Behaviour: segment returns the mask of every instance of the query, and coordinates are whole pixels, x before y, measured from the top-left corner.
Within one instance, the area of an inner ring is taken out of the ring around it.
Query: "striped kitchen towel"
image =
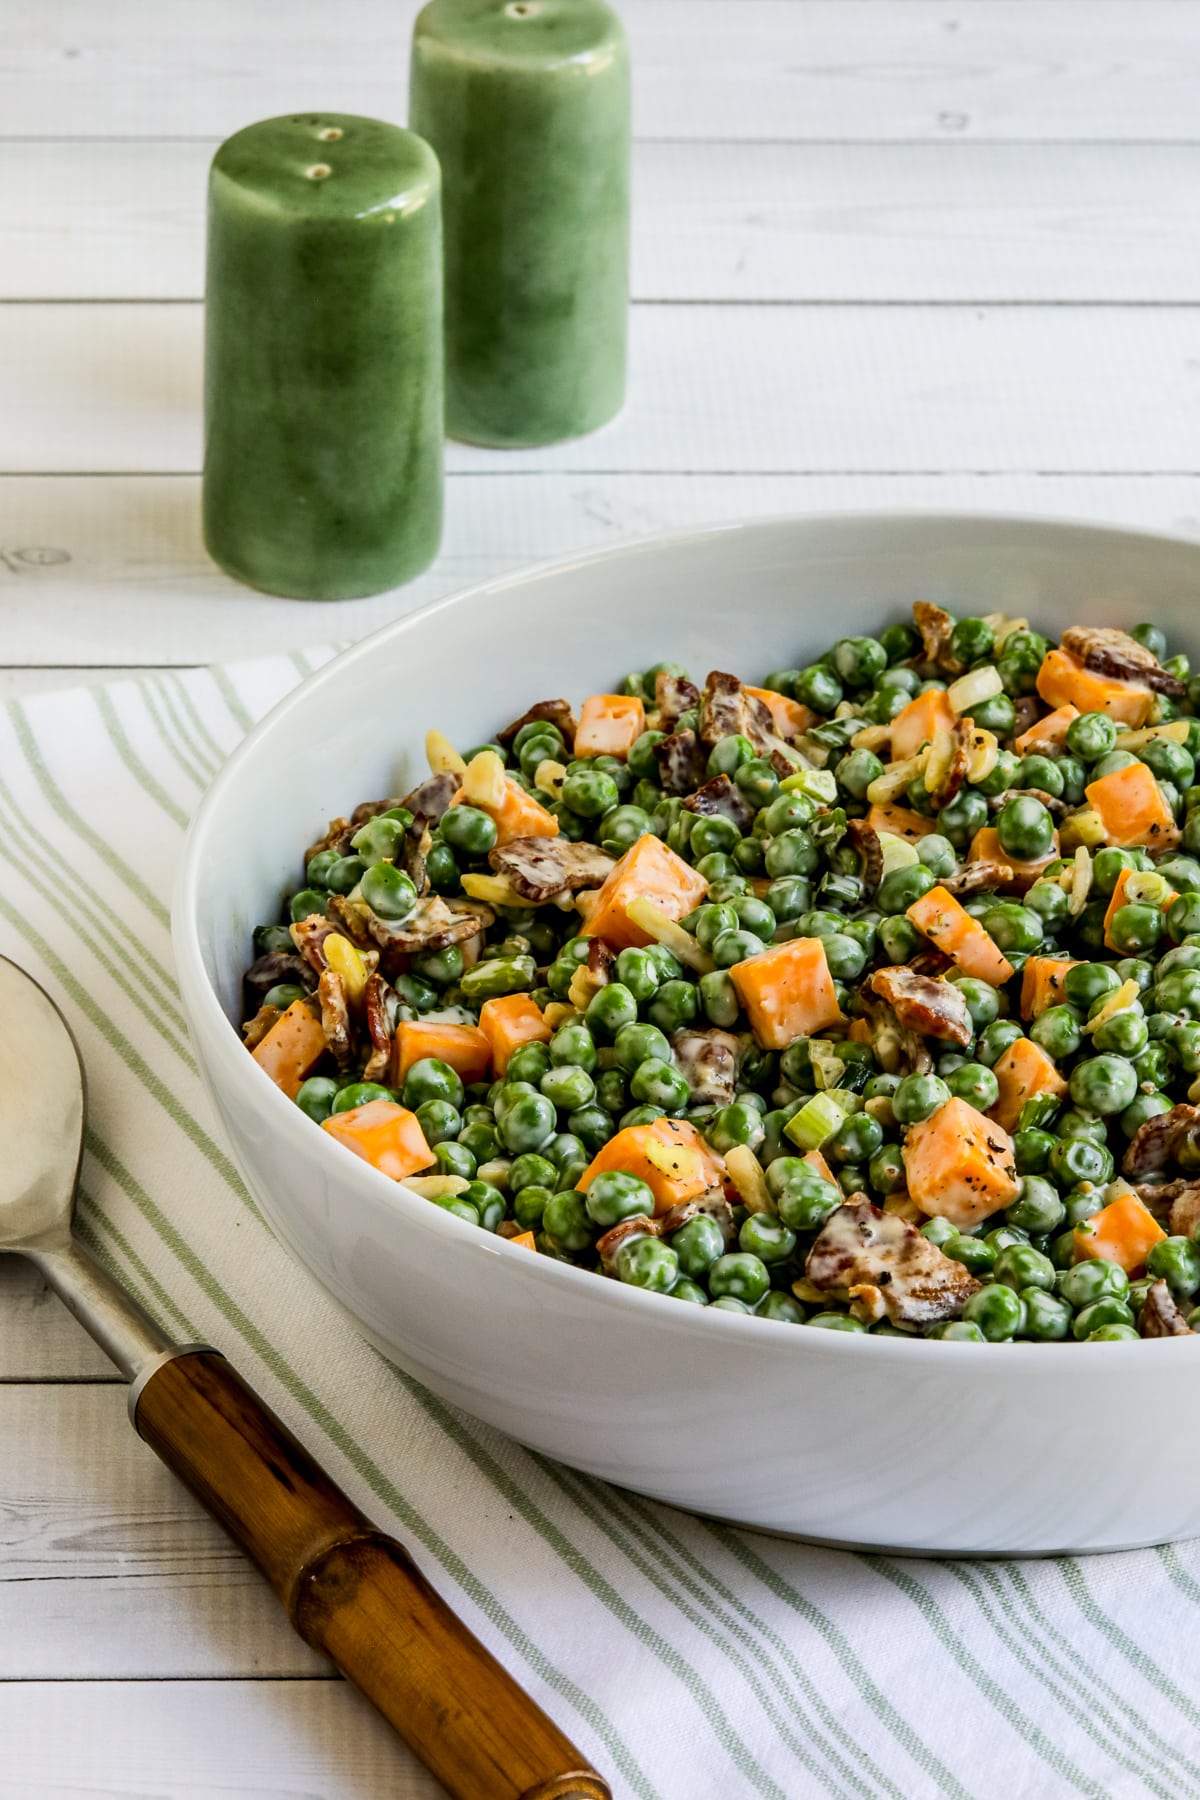
[[[167,902],[185,825],[206,784],[249,726],[327,652],[34,697],[0,711],[0,949],[42,980],[67,1013],[87,1060],[92,1104],[78,1220],[86,1242],[172,1333],[221,1345],[362,1505],[392,1526],[451,1604],[611,1779],[621,1800],[785,1800],[820,1794],[896,1800],[1200,1795],[1200,1542],[1094,1559],[985,1563],[902,1560],[793,1545],[693,1519],[554,1466],[458,1413],[385,1365],[268,1233],[249,1204],[200,1086],[172,974]]]

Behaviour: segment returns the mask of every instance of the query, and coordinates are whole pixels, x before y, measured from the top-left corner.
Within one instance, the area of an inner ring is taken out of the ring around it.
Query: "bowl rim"
[[[279,1131],[310,1134],[296,1144],[325,1171],[331,1183],[348,1182],[380,1223],[401,1223],[445,1241],[447,1254],[530,1258],[530,1252],[454,1217],[345,1151],[300,1111],[245,1052],[209,978],[202,953],[196,901],[199,870],[225,795],[238,781],[242,765],[293,711],[309,707],[330,682],[341,682],[347,669],[472,598],[499,594],[531,580],[655,552],[686,549],[714,537],[795,528],[927,531],[967,527],[1107,539],[1128,549],[1172,547],[1195,556],[1200,579],[1200,541],[1177,534],[1114,526],[1071,516],[963,509],[847,508],[812,512],[766,514],[624,536],[616,542],[539,561],[451,591],[391,620],[339,652],[282,696],[238,743],[204,793],[188,825],[178,867],[171,909],[172,942],[184,1009],[194,1036],[193,1009],[201,1016],[217,1053],[236,1079],[235,1057]],[[900,1334],[877,1337],[868,1331],[821,1330],[818,1345],[789,1323],[686,1304],[535,1253],[535,1279],[552,1281],[618,1310],[649,1307],[660,1328],[688,1335],[715,1329],[765,1349],[794,1341],[798,1372],[803,1370],[802,1345],[827,1356],[904,1356],[909,1364],[930,1361],[947,1371],[990,1351],[994,1370],[999,1353],[1018,1348],[1020,1365],[1041,1378],[1044,1364],[1066,1374],[1061,1344],[1020,1341],[983,1344]],[[1161,1353],[1170,1339],[1109,1344],[1106,1364]]]

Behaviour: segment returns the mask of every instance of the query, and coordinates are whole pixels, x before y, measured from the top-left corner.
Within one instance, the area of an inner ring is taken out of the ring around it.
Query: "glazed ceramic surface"
[[[415,21],[410,80],[410,123],[435,148],[442,170],[445,244],[446,410],[450,436],[495,446],[535,445],[570,438],[603,425],[619,410],[624,396],[629,278],[631,120],[629,58],[621,22],[604,0],[431,0]]]
[[[339,599],[377,593],[415,576],[434,558],[441,535],[443,431],[442,267],[439,169],[430,147],[411,131],[375,120],[330,112],[269,119],[243,129],[219,147],[210,171],[206,287],[204,525],[206,549],[228,573],[269,593],[304,599]]]
[[[276,1232],[381,1349],[439,1394],[548,1455],[667,1502],[770,1530],[841,1542],[952,1553],[1102,1550],[1200,1533],[1194,1445],[1186,1428],[1200,1376],[1200,1339],[1090,1345],[977,1345],[826,1332],[698,1309],[529,1254],[450,1216],[347,1155],[277,1090],[246,1054],[235,1027],[252,926],[273,918],[298,877],[301,848],[361,799],[406,791],[424,772],[422,737],[434,725],[462,744],[480,741],[541,696],[584,697],[661,658],[679,659],[701,678],[714,666],[753,676],[806,661],[843,633],[874,632],[924,597],[963,613],[1004,609],[1056,634],[1073,621],[1162,623],[1177,648],[1200,650],[1200,545],[1069,525],[982,518],[874,515],[765,521],[652,540],[494,582],[400,620],[344,655],[296,690],[249,736],[212,786],[191,828],[176,896],[174,932],[180,982],[199,1060],[246,1180]]]

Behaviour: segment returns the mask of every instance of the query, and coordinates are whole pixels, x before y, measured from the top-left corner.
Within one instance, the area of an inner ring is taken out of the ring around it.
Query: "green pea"
[[[883,914],[902,914],[914,903],[936,885],[936,877],[919,863],[890,871],[879,884],[876,895],[876,903]]]
[[[441,1059],[429,1057],[414,1062],[408,1070],[403,1086],[403,1104],[414,1112],[426,1101],[432,1099],[446,1101],[457,1110],[462,1108],[465,1098],[464,1086],[460,1076],[450,1065]]]
[[[686,1108],[689,1096],[687,1079],[666,1059],[649,1058],[639,1064],[630,1076],[630,1092],[635,1101],[660,1107],[667,1114],[680,1114]]]
[[[304,999],[309,991],[306,987],[293,983],[279,983],[267,990],[263,997],[262,1005],[273,1007],[285,1012],[295,1001]]]
[[[943,1340],[977,1342],[981,1343],[987,1341],[978,1325],[965,1319],[944,1321],[930,1328],[925,1335],[930,1339]]]
[[[252,933],[253,946],[256,957],[275,952],[294,953],[295,947],[289,928],[282,925],[257,926]]]
[[[772,908],[764,901],[748,893],[737,897],[732,903],[738,924],[764,942],[769,941],[776,925],[776,918]]]
[[[740,1250],[770,1267],[787,1262],[795,1250],[797,1240],[796,1234],[779,1219],[768,1213],[748,1214],[741,1226],[738,1239]]]
[[[1097,1028],[1093,1034],[1093,1045],[1099,1051],[1106,1053],[1111,1052],[1130,1058],[1137,1056],[1147,1047],[1149,1034],[1145,1018],[1131,1009],[1114,1015]]]
[[[1172,782],[1180,790],[1190,788],[1195,780],[1196,765],[1194,757],[1184,745],[1165,739],[1158,739],[1145,744],[1138,753],[1140,760],[1149,767],[1159,782]]]
[[[736,1101],[716,1110],[704,1134],[710,1144],[721,1156],[737,1145],[746,1145],[756,1150],[765,1135],[763,1116],[757,1108],[743,1101]]]
[[[902,1190],[907,1186],[907,1175],[899,1145],[885,1144],[870,1157],[868,1165],[868,1179],[873,1190],[884,1197]]]
[[[561,792],[562,803],[568,810],[585,819],[598,818],[618,805],[620,797],[617,783],[611,773],[593,766],[573,767],[563,781]]]
[[[1017,1172],[1020,1176],[1040,1174],[1048,1168],[1050,1155],[1057,1140],[1050,1132],[1040,1128],[1025,1128],[1013,1133],[1014,1159]]]
[[[950,650],[953,657],[961,663],[968,665],[990,659],[995,642],[993,630],[983,618],[967,617],[956,622],[950,637]]]
[[[706,1018],[711,1025],[727,1030],[736,1024],[740,1011],[740,1000],[731,978],[726,971],[717,969],[704,974],[697,985],[699,999]]]
[[[954,800],[940,810],[937,816],[938,830],[958,849],[965,849],[979,830],[987,824],[989,815],[986,799],[972,788],[964,787]]]
[[[325,915],[328,895],[322,890],[311,888],[305,888],[294,894],[289,901],[289,915],[293,922],[300,922],[313,915]]]
[[[715,1220],[706,1214],[697,1214],[672,1234],[671,1245],[677,1256],[680,1269],[685,1277],[698,1281],[725,1251],[724,1235]]]
[[[1026,1322],[1025,1303],[1011,1287],[994,1283],[981,1288],[968,1299],[963,1308],[963,1319],[978,1326],[985,1339],[991,1342],[1009,1341],[1024,1329]]]
[[[612,1115],[596,1104],[574,1110],[568,1117],[568,1129],[581,1139],[590,1155],[594,1156],[614,1134],[615,1126]]]
[[[1121,874],[1134,871],[1138,866],[1136,852],[1106,845],[1098,850],[1093,858],[1093,884],[1099,893],[1111,895]]]
[[[779,778],[770,762],[766,759],[755,756],[740,765],[734,775],[735,785],[746,800],[757,810],[770,805],[779,795]]]
[[[805,1323],[808,1327],[863,1333],[868,1329],[864,1323],[845,1312],[838,1312],[827,1310],[809,1316]]]
[[[1031,886],[1025,895],[1024,906],[1038,918],[1044,931],[1051,932],[1061,929],[1067,922],[1069,915],[1069,899],[1066,891],[1054,882],[1040,879]]]
[[[670,1044],[664,1033],[651,1024],[627,1024],[617,1033],[614,1046],[617,1066],[631,1075],[645,1060],[657,1060],[670,1063],[671,1057]]]
[[[626,1240],[616,1255],[616,1273],[622,1282],[653,1292],[666,1293],[673,1288],[679,1277],[678,1259],[673,1249],[662,1240],[648,1236]]]
[[[768,837],[776,837],[794,829],[801,829],[810,824],[817,811],[816,803],[806,795],[797,790],[782,793],[761,815],[762,829]]]
[[[612,1038],[624,1026],[636,1021],[638,1014],[638,1003],[634,996],[622,982],[608,982],[594,994],[588,1004],[585,1015],[588,1026],[594,1034]]]
[[[650,1028],[656,1028],[668,1036],[690,1024],[696,1019],[699,1008],[697,988],[691,983],[682,979],[673,979],[663,983],[654,998],[645,1009]]]
[[[643,835],[650,831],[650,816],[641,806],[624,803],[603,816],[597,834],[602,847],[610,854],[619,858]]]
[[[594,1235],[594,1226],[587,1212],[583,1195],[573,1190],[566,1190],[553,1195],[545,1202],[542,1213],[542,1225],[546,1235],[558,1249],[569,1254],[577,1254],[591,1247]]]
[[[462,1128],[461,1116],[457,1108],[447,1099],[430,1098],[415,1108],[415,1115],[430,1147],[435,1149],[441,1144],[456,1140]]]
[[[940,1244],[944,1254],[961,1264],[973,1275],[981,1278],[989,1275],[995,1263],[997,1252],[993,1247],[982,1239],[954,1232]]]
[[[844,933],[839,932],[823,937],[826,963],[833,980],[841,982],[855,981],[862,973],[867,961],[867,952],[857,940]]]
[[[850,795],[857,800],[864,800],[868,786],[883,774],[884,766],[879,757],[868,749],[860,748],[852,750],[835,765],[834,774],[839,790]]]
[[[1064,779],[1059,763],[1044,755],[1035,753],[1022,757],[1017,773],[1017,782],[1021,787],[1035,788],[1056,798],[1061,797],[1064,786]]]
[[[1118,748],[1098,760],[1091,772],[1094,779],[1099,779],[1108,774],[1135,765],[1138,759],[1131,753]]]
[[[707,775],[710,779],[722,775],[734,776],[738,768],[754,759],[756,754],[754,744],[742,734],[729,734],[716,742],[709,755],[707,765]]]
[[[381,862],[367,869],[362,879],[360,890],[364,902],[379,917],[386,920],[402,920],[412,911],[417,899],[416,888],[409,874],[389,863]]]
[[[1043,941],[1043,929],[1041,920],[1037,913],[1015,902],[1005,902],[992,907],[983,917],[983,927],[1003,953],[1014,951],[1027,953],[1037,949]]]
[[[1055,1286],[1056,1272],[1050,1260],[1030,1244],[1020,1243],[1003,1248],[997,1255],[994,1267],[994,1280],[1022,1294],[1030,1288],[1051,1292]]]
[[[772,1289],[763,1298],[754,1310],[757,1317],[794,1325],[803,1324],[805,1320],[804,1310],[790,1294],[778,1289]]]
[[[833,670],[821,664],[813,664],[801,670],[795,680],[795,698],[814,711],[825,714],[832,714],[843,698],[843,687]]]
[[[680,1276],[668,1291],[671,1298],[685,1301],[704,1306],[709,1305],[709,1297],[702,1287],[685,1276]]]
[[[624,1171],[610,1170],[596,1175],[589,1184],[585,1196],[587,1214],[595,1225],[606,1230],[626,1219],[638,1216],[653,1218],[655,1210],[654,1194],[648,1185],[637,1177]]]
[[[1127,1273],[1119,1264],[1103,1259],[1088,1259],[1077,1263],[1059,1275],[1057,1284],[1060,1296],[1076,1309],[1083,1309],[1105,1297],[1124,1300],[1128,1292],[1129,1280]]]
[[[528,991],[536,981],[536,964],[531,956],[518,955],[509,957],[491,957],[481,961],[463,973],[461,980],[462,991],[470,1000],[480,1000]]]
[[[765,851],[765,869],[770,877],[809,876],[819,870],[821,859],[820,852],[810,833],[796,827],[772,838]]]
[[[1103,712],[1084,712],[1071,722],[1067,729],[1065,741],[1068,749],[1087,763],[1094,762],[1114,749],[1117,739],[1117,730],[1115,722]]]
[[[1019,1024],[1011,1019],[997,1018],[979,1034],[975,1048],[976,1060],[991,1068],[1003,1054],[1023,1033]]]
[[[1057,1127],[1060,1138],[1084,1138],[1097,1146],[1103,1147],[1107,1144],[1108,1129],[1104,1119],[1096,1112],[1074,1108],[1062,1114]]]
[[[435,1162],[440,1173],[472,1180],[476,1172],[477,1160],[468,1147],[462,1143],[460,1137],[457,1141],[443,1138],[434,1146]]]
[[[776,1200],[779,1216],[790,1228],[799,1232],[818,1231],[831,1214],[842,1204],[844,1196],[837,1186],[821,1177],[798,1157],[781,1157],[772,1162],[767,1169],[768,1189]],[[794,1171],[797,1163],[801,1172],[791,1172],[786,1179],[777,1176],[773,1186],[771,1176],[785,1165]]]
[[[690,848],[695,859],[702,860],[705,856],[715,853],[729,854],[739,842],[740,834],[737,825],[731,820],[721,815],[699,816],[693,825],[690,836]]]
[[[1130,903],[1118,908],[1108,926],[1109,936],[1114,946],[1121,951],[1134,954],[1154,948],[1163,931],[1163,917],[1159,908],[1148,904]]]
[[[997,991],[987,983],[972,977],[962,976],[951,979],[951,985],[958,990],[966,1004],[974,1030],[978,1033],[998,1018],[1000,1002]]]
[[[590,1073],[596,1066],[596,1046],[590,1029],[584,1022],[569,1022],[559,1027],[550,1041],[549,1047],[549,1061],[552,1066],[577,1065]]]
[[[654,944],[646,948],[646,953],[653,961],[659,973],[660,982],[678,978],[683,974],[682,965],[664,945]]]
[[[996,797],[1005,793],[1015,782],[1019,759],[1014,753],[1002,748],[998,753],[996,761],[990,773],[975,784],[975,791],[979,796]]]
[[[467,803],[448,809],[439,827],[442,837],[453,849],[471,857],[484,857],[496,845],[498,833],[495,821],[485,812]]]
[[[917,840],[915,847],[920,864],[940,879],[953,874],[958,865],[955,848],[949,838],[939,833],[930,833]]]
[[[1087,1107],[1105,1115],[1121,1111],[1135,1100],[1138,1085],[1137,1072],[1125,1058],[1112,1055],[1101,1055],[1086,1060],[1075,1067],[1070,1076],[1070,1091],[1073,1102],[1078,1106]]]
[[[977,729],[989,731],[1001,739],[1011,737],[1016,725],[1016,711],[1012,700],[1007,693],[1001,693],[972,706],[972,719]]]
[[[1110,1295],[1100,1298],[1084,1306],[1076,1315],[1072,1323],[1073,1334],[1078,1341],[1086,1341],[1103,1328],[1115,1325],[1132,1327],[1134,1323],[1133,1314],[1123,1300]]]
[[[997,816],[996,828],[1001,846],[1005,853],[1021,860],[1036,861],[1050,853],[1053,848],[1054,828],[1052,815],[1040,801],[1026,796],[1019,796],[1006,803]]]
[[[887,668],[887,652],[875,638],[861,636],[840,639],[834,646],[831,655],[833,666],[840,680],[849,687],[868,687]]]
[[[1030,1023],[1028,1036],[1054,1060],[1058,1062],[1073,1054],[1083,1042],[1082,1021],[1077,1009],[1064,1003],[1047,1008]]]
[[[1065,972],[1062,983],[1063,991],[1068,1001],[1080,1007],[1090,1008],[1096,1000],[1113,992],[1120,986],[1120,979],[1111,965],[1093,961],[1086,961],[1076,964]]]
[[[1020,1335],[1030,1341],[1041,1342],[1063,1341],[1071,1335],[1072,1310],[1061,1298],[1039,1286],[1030,1286],[1021,1290],[1020,1297],[1025,1307],[1026,1315],[1025,1323]]]
[[[708,1285],[710,1293],[715,1299],[727,1295],[753,1307],[764,1297],[770,1286],[770,1277],[767,1267],[759,1257],[743,1251],[724,1253],[708,1269]]]
[[[620,951],[616,960],[616,984],[624,987],[637,1003],[647,1000],[656,992],[660,978],[654,959],[642,948],[629,947]]]
[[[1174,1298],[1181,1302],[1189,1299],[1200,1290],[1200,1252],[1189,1238],[1182,1236],[1170,1236],[1158,1241],[1149,1252],[1146,1263],[1148,1273],[1156,1279],[1164,1279]]]
[[[883,1146],[883,1127],[869,1113],[862,1112],[847,1116],[842,1125],[823,1148],[836,1164],[849,1165],[868,1164]]]
[[[978,1111],[984,1112],[996,1104],[999,1097],[999,1082],[991,1069],[981,1063],[965,1063],[945,1078],[950,1095],[964,1100]]]
[[[302,1083],[295,1097],[295,1103],[308,1117],[320,1124],[334,1112],[339,1090],[337,1082],[330,1077],[312,1076]],[[384,1089],[380,1097],[391,1098]]]
[[[1036,1175],[1026,1175],[1021,1178],[1019,1198],[1006,1210],[1005,1219],[1008,1224],[1040,1236],[1055,1232],[1065,1220],[1066,1209],[1057,1191],[1050,1182]]]
[[[541,1091],[557,1109],[570,1111],[588,1105],[595,1097],[595,1085],[590,1074],[584,1069],[576,1065],[563,1065],[547,1069],[540,1082]]]
[[[497,1117],[497,1130],[502,1144],[513,1156],[528,1151],[540,1151],[555,1134],[557,1122],[555,1105],[541,1093],[522,1094]]]

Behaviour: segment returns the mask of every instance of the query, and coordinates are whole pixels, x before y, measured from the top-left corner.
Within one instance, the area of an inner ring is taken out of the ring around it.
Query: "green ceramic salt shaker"
[[[543,444],[576,436],[601,426],[619,411],[624,398],[629,276],[630,100],[628,51],[620,19],[603,0],[430,0],[415,21],[411,70],[410,124],[432,145],[442,166],[445,246],[447,430],[454,438],[499,447]]]
[[[249,126],[221,144],[210,171],[205,356],[204,532],[208,551],[223,570],[249,585],[283,597],[330,600],[375,594],[417,575],[436,555],[441,535],[443,424],[442,270],[439,169],[431,148],[409,130],[363,117],[321,113],[271,119]]]

